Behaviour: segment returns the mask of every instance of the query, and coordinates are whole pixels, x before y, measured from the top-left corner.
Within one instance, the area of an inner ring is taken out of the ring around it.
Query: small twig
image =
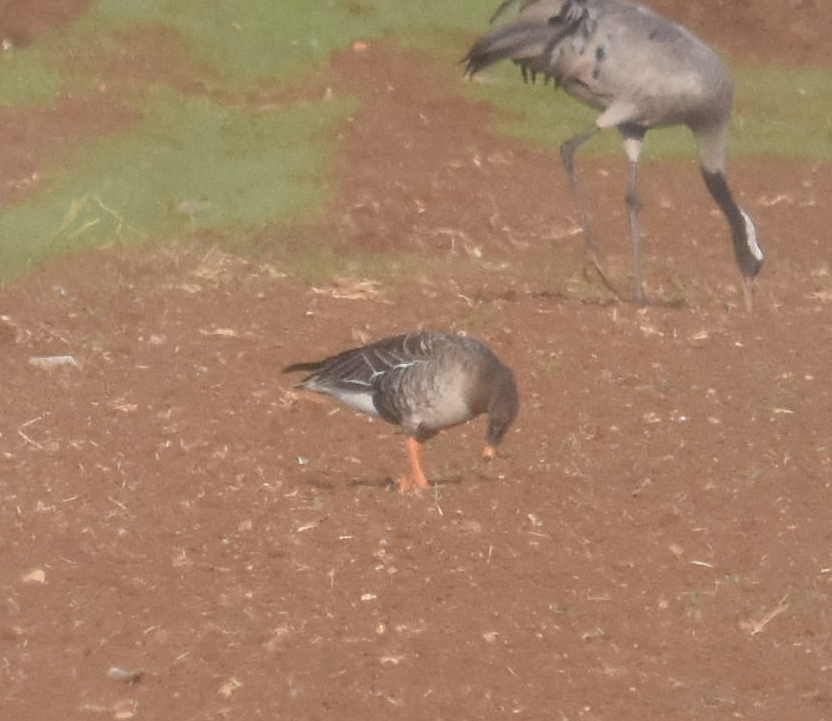
[[[18,433],[24,440],[32,445],[37,448],[41,450],[43,449],[43,446],[35,441],[23,432],[22,430],[18,429]]]
[[[695,560],[691,560],[690,563],[693,565],[695,565],[708,568],[714,568],[714,564],[704,561]]]
[[[753,636],[763,631],[766,625],[789,608],[790,604],[786,602],[789,594],[787,593],[781,599],[776,607],[767,613],[757,621],[750,619],[741,623],[742,628]]]

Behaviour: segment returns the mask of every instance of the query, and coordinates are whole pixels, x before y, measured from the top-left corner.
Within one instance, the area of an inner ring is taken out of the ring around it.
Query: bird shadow
[[[430,492],[434,489],[444,487],[457,487],[466,482],[470,482],[474,476],[473,480],[480,482],[490,482],[496,480],[488,475],[480,473],[474,474],[461,474],[449,476],[435,477],[430,480],[430,487],[425,491]],[[347,484],[348,487],[357,488],[359,487],[380,489],[392,492],[398,492],[398,486],[395,479],[391,476],[387,476],[383,478],[357,478],[350,480]],[[324,486],[322,483],[320,487],[333,487],[330,485]]]
[[[385,490],[396,491],[399,489],[395,479],[391,476],[387,476],[381,479],[366,479],[360,478],[352,479],[347,485],[351,487],[381,488]],[[464,479],[461,477],[441,478],[431,479],[430,483],[431,487],[443,485],[460,485]]]
[[[672,310],[682,310],[689,309],[691,306],[689,302],[686,298],[680,296],[671,298],[648,299],[644,306],[649,307],[654,307]]]
[[[531,292],[530,296],[535,299],[551,300],[558,301],[576,301],[583,305],[592,306],[607,307],[619,303],[618,299],[611,297],[592,296],[572,294],[558,290],[540,290]]]
[[[352,478],[347,484],[348,487],[356,487],[377,488],[387,490],[396,490],[397,486],[393,477],[389,476],[386,476],[382,478]]]
[[[589,296],[573,294],[561,291],[540,290],[530,293],[532,298],[539,299],[561,301],[576,301],[582,305],[599,307],[604,308],[616,305],[632,306],[646,308],[659,308],[672,310],[689,309],[691,305],[687,298],[680,296],[665,298],[648,298],[641,303],[631,298],[620,299],[613,297]]]
[[[312,488],[320,490],[332,490],[336,488],[336,484],[328,481],[323,481],[319,479],[313,478],[307,478],[309,479],[304,479],[301,483]]]
[[[345,483],[319,480],[311,478],[302,480],[301,484],[313,489],[321,491],[336,491],[340,488],[371,488],[389,491],[397,490],[397,486],[394,478],[389,476],[381,478],[353,478]]]
[[[330,481],[319,478],[305,478],[301,483],[311,488],[318,490],[332,491],[342,487],[355,488],[369,488],[390,491],[398,491],[398,486],[396,480],[393,476],[388,475],[381,477],[359,477],[351,479],[344,484],[334,481]],[[476,468],[472,468],[467,471],[433,476],[430,480],[430,489],[441,487],[458,487],[464,483],[473,481],[489,483],[498,481],[496,477]]]

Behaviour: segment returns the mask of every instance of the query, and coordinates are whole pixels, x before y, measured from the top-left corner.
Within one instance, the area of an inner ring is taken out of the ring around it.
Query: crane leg
[[[607,273],[599,259],[597,249],[588,214],[578,184],[574,164],[574,156],[577,150],[600,130],[597,125],[593,125],[565,141],[560,148],[561,159],[567,174],[571,192],[580,220],[587,262],[587,268],[591,267],[595,269],[604,285],[615,297],[620,299],[618,292],[610,281]]]
[[[642,304],[646,302],[642,283],[639,220],[638,216],[640,203],[637,193],[637,180],[638,162],[643,145],[643,134],[625,135],[624,144],[629,161],[628,176],[628,181],[625,199],[627,205],[633,266],[634,299],[637,304]]]

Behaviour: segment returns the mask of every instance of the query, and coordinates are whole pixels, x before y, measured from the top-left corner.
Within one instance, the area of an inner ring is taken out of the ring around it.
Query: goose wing
[[[341,388],[354,391],[361,389],[377,388],[386,374],[404,369],[421,360],[425,360],[431,354],[431,345],[425,342],[424,334],[404,334],[387,338],[366,346],[350,349],[317,362],[293,364],[285,368],[283,372],[289,372],[302,370],[312,372],[298,384],[309,388],[315,385],[322,386],[321,390]]]

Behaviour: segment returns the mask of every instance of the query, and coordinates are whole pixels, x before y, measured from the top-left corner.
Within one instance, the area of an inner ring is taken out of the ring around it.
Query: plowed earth
[[[0,716],[4,719],[570,719],[832,719],[832,412],[829,166],[779,162],[731,163],[730,176],[740,202],[756,217],[768,257],[751,316],[742,310],[727,230],[700,182],[695,163],[647,163],[642,171],[648,308],[622,303],[582,275],[580,238],[558,158],[488,133],[489,108],[454,97],[451,75],[426,58],[371,44],[333,59],[333,84],[364,96],[364,105],[344,130],[330,217],[303,237],[324,237],[346,249],[424,258],[394,284],[345,277],[314,288],[287,277],[279,266],[179,244],[101,250],[59,260],[0,291]],[[487,341],[516,372],[522,392],[522,412],[492,464],[478,460],[483,421],[449,430],[430,443],[425,460],[433,491],[400,497],[388,483],[406,464],[403,443],[390,426],[296,392],[281,366],[417,327],[463,331]],[[832,20],[820,2],[688,3],[676,16],[747,56],[824,61]],[[608,265],[626,293],[628,256],[621,157],[581,163]],[[89,137],[91,117],[82,112],[53,117],[26,137],[31,170],[49,137]],[[72,356],[72,362],[48,371],[31,363],[42,356]],[[2,142],[22,141],[4,124]],[[100,117],[101,130],[120,119]]]

